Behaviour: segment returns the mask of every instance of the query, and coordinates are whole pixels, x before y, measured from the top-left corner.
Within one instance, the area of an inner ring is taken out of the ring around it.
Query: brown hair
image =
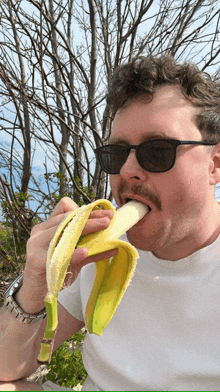
[[[189,63],[178,64],[173,57],[165,55],[157,58],[151,56],[134,58],[132,61],[117,68],[113,76],[107,97],[107,101],[112,111],[114,117],[118,110],[129,105],[132,100],[145,96],[149,96],[152,101],[153,95],[156,87],[167,84],[170,85],[180,85],[184,96],[195,106],[201,108],[200,112],[196,117],[196,122],[200,131],[206,139],[217,142],[220,141],[220,86],[218,82],[213,80],[211,76],[201,71],[195,64]]]

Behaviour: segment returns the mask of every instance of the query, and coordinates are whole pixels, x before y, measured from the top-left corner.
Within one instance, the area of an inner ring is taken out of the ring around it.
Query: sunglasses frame
[[[149,172],[158,173],[163,173],[168,171],[171,170],[175,163],[176,159],[176,152],[179,145],[215,145],[219,143],[217,142],[205,141],[184,141],[173,139],[151,139],[141,143],[138,145],[126,145],[114,144],[110,144],[96,148],[94,151],[97,156],[100,165],[103,171],[107,173],[108,174],[112,174],[112,175],[121,173],[120,172],[121,168],[120,168],[119,172],[110,173],[105,170],[101,160],[100,155],[103,149],[110,146],[118,146],[122,147],[127,150],[127,157],[124,163],[125,163],[132,149],[135,149],[136,153],[136,158],[140,166],[145,170]],[[172,146],[174,153],[172,164],[170,165],[168,169],[158,171],[145,169],[142,164],[139,160],[138,156],[138,152],[141,147],[146,144],[150,144],[153,142],[157,142],[159,141],[163,141],[167,142]]]

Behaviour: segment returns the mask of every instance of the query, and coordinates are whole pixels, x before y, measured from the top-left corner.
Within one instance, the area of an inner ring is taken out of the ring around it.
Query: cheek
[[[172,214],[175,214],[175,209],[180,215],[188,212],[193,213],[200,209],[203,204],[204,204],[205,198],[208,193],[208,188],[207,173],[205,172],[205,168],[197,165],[192,165],[190,169],[186,170],[182,167],[176,167],[175,171],[169,173],[170,177],[167,181],[166,186],[160,185],[161,195],[164,195],[164,200],[162,200],[162,205],[168,207]],[[165,192],[162,190],[165,189]]]
[[[180,157],[177,163],[176,170],[176,179],[178,183],[183,184],[185,187],[188,193],[193,193],[195,197],[200,195],[201,191],[206,190],[209,184],[209,168],[210,164],[209,160],[209,156],[205,151],[201,151],[200,146],[193,149],[189,152],[183,153]]]

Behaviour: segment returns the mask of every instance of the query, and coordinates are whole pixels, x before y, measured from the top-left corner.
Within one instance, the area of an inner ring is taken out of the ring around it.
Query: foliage
[[[52,355],[50,364],[47,365],[47,369],[50,369],[49,373],[43,378],[43,383],[49,380],[61,386],[72,388],[79,384],[83,385],[87,374],[82,362],[82,355],[80,350],[79,350],[83,343],[85,336],[81,331],[73,335],[58,348]],[[73,345],[74,347],[73,351],[71,350],[70,345]]]
[[[67,192],[64,194],[59,194],[59,193],[55,191],[56,192],[51,193],[51,198],[52,202],[50,202],[50,204],[55,205],[64,197],[69,197],[73,199],[79,206],[79,207],[86,203],[85,199],[84,199],[82,194],[78,191],[74,189],[71,178],[69,178],[60,172],[52,172],[44,175],[44,177],[50,184],[57,184],[57,187],[60,188],[61,182],[65,180],[67,187],[66,185]],[[95,193],[89,190],[89,187],[83,185],[81,180],[78,176],[75,178],[75,182],[79,189],[83,191],[83,193],[87,195],[91,200],[95,199]]]
[[[35,220],[30,210],[25,207],[25,202],[32,200],[32,195],[25,192],[15,192],[13,196],[10,200],[3,199],[1,205],[3,220],[2,226],[6,228],[5,230],[1,230],[0,241],[0,245],[5,249],[3,250],[7,252],[8,256],[15,260],[25,261],[26,244],[30,234],[30,230],[32,225],[38,222],[37,217]]]
[[[4,199],[1,204],[1,206],[4,218],[4,226],[9,227],[11,227],[12,223],[12,220],[16,217],[16,213],[18,213],[23,207],[26,201],[30,200],[32,199],[32,195],[31,195],[26,192],[15,192],[13,196],[13,200],[12,201],[11,199],[9,204],[8,201]]]
[[[94,192],[90,191],[88,186],[83,186],[81,179],[79,177],[75,177],[77,178],[75,179],[78,186],[91,200],[96,198],[94,197],[96,196]],[[78,198],[77,203],[80,207],[81,206],[85,203],[83,199],[82,194],[79,192],[77,192]]]
[[[0,245],[3,240],[4,242],[7,237],[7,230],[6,229],[2,229],[1,231],[0,229]],[[0,248],[1,250],[1,246]]]
[[[13,234],[12,233],[12,227],[8,227],[0,230],[0,251],[7,256],[7,260],[10,260],[13,264],[13,261],[16,261],[15,265],[18,272],[22,267],[22,266],[25,262],[25,250],[26,242],[23,240],[19,240],[19,246],[20,244],[19,251],[19,255],[16,253]],[[0,269],[5,273],[9,273],[13,271],[12,265],[3,258],[1,258]]]

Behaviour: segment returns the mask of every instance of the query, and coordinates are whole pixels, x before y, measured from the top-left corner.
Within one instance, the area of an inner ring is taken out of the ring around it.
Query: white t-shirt
[[[133,278],[112,319],[104,331],[102,337],[87,333],[83,346],[83,362],[89,376],[84,385],[83,390],[127,391],[132,390],[192,390],[220,390],[220,236],[213,244],[196,252],[189,257],[176,261],[170,261],[158,259],[150,252],[138,250],[140,257]],[[84,321],[85,309],[93,284],[95,273],[95,263],[84,266],[75,282],[67,289],[60,292],[58,300],[75,318]],[[127,241],[126,237],[120,238]]]

